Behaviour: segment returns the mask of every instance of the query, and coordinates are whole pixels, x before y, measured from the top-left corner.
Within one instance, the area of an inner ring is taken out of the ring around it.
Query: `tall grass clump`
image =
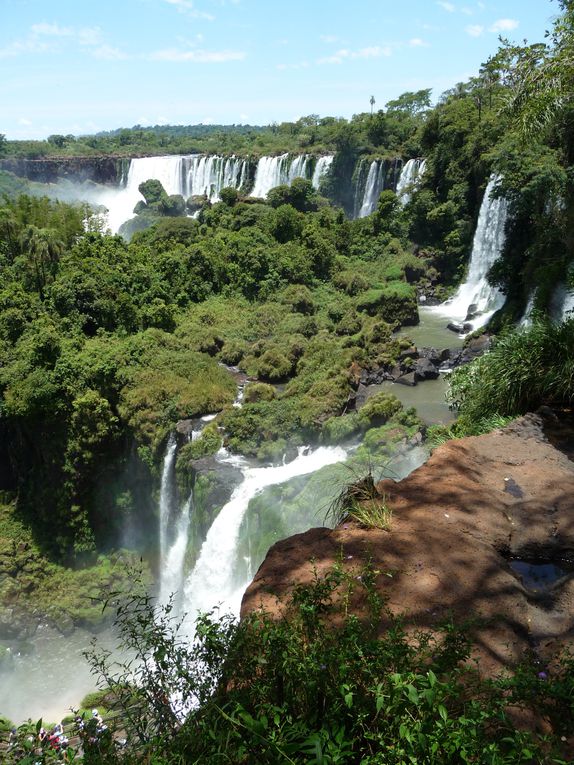
[[[460,419],[470,425],[497,416],[507,417],[516,416],[536,409],[542,405],[570,405],[574,400],[574,318],[558,324],[545,319],[537,318],[529,328],[516,329],[500,334],[489,353],[454,371],[450,379],[450,399],[453,406],[458,410]]]

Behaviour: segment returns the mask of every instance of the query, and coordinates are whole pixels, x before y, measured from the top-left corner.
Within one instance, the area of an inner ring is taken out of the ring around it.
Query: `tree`
[[[0,156],[1,156],[7,152],[7,142],[6,138],[4,134],[0,134]]]
[[[405,92],[396,99],[387,102],[386,106],[388,111],[399,111],[406,112],[412,116],[419,114],[427,110],[430,106],[430,99],[431,89],[425,89],[414,92]]]
[[[373,110],[375,103],[375,99],[373,95],[371,95],[370,100],[371,111],[371,115],[373,114]]]
[[[35,286],[42,300],[44,299],[44,289],[47,283],[55,277],[59,259],[64,249],[64,245],[55,229],[47,228],[39,228],[34,225],[28,225],[21,236],[21,246],[25,260],[33,275]]]
[[[574,88],[574,2],[570,0],[560,0],[560,5],[564,12],[556,21],[551,35],[552,45],[546,46],[538,44],[521,48],[512,47],[506,41],[503,50],[515,57],[515,86],[509,100],[510,111],[517,118],[521,131],[529,135],[535,134],[548,125],[560,115],[572,108]]]

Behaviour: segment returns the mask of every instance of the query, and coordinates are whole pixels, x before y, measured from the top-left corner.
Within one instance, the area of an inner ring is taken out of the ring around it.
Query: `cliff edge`
[[[333,529],[315,528],[279,542],[272,547],[243,598],[242,615],[262,607],[272,613],[280,613],[287,592],[297,584],[310,581],[314,570],[325,571],[339,561],[352,571],[370,561],[377,572],[376,585],[393,614],[402,614],[408,628],[429,629],[450,616],[458,623],[471,618],[479,669],[487,675],[512,666],[529,650],[539,656],[541,664],[574,637],[574,462],[547,441],[541,416],[529,414],[503,428],[486,435],[449,441],[436,449],[427,462],[399,483],[384,479],[376,488],[392,510],[391,530],[367,529],[350,520]],[[360,613],[361,602],[352,604]]]

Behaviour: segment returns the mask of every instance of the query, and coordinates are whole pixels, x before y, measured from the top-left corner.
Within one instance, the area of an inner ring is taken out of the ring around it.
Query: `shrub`
[[[450,377],[450,399],[452,404],[469,424],[487,420],[495,415],[509,417],[535,410],[542,404],[559,405],[570,405],[574,400],[574,318],[560,324],[545,320],[536,319],[530,328],[509,331],[500,335],[489,352],[467,365],[458,368]]]
[[[369,425],[382,424],[402,409],[402,405],[398,398],[391,393],[381,391],[368,399],[359,411],[359,418],[364,427]]]
[[[537,665],[525,664],[511,678],[482,682],[468,661],[472,649],[470,625],[437,624],[432,633],[407,633],[399,620],[386,611],[377,590],[379,579],[392,572],[376,570],[370,565],[346,570],[339,563],[321,575],[315,571],[309,583],[296,585],[278,617],[259,609],[236,624],[226,616],[216,622],[211,614],[199,616],[192,645],[181,638],[169,607],[158,609],[149,597],[136,593],[118,607],[116,622],[124,649],[129,648],[134,661],[114,671],[107,658],[92,650],[86,654],[102,685],[112,689],[130,737],[127,754],[149,762],[263,763],[352,763],[378,764],[431,763],[443,765],[565,762],[559,755],[559,735],[570,736],[574,730],[570,709],[573,687],[572,660],[565,656],[554,675],[539,679]],[[544,736],[516,730],[507,711],[518,705],[556,722],[558,735]],[[106,763],[125,761],[126,754],[115,755],[110,751]],[[178,723],[179,704],[189,712],[184,723]],[[372,494],[372,478],[364,490]]]
[[[245,390],[244,399],[245,403],[255,403],[261,401],[272,401],[276,396],[276,389],[271,385],[264,383],[251,383],[246,386]]]

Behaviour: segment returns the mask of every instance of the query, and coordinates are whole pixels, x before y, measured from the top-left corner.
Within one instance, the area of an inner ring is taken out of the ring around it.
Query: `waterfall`
[[[385,161],[381,160],[373,160],[370,165],[362,199],[362,203],[357,217],[361,218],[369,215],[375,210],[380,194],[384,190],[385,180]]]
[[[191,636],[197,613],[211,610],[219,605],[225,610],[238,615],[243,593],[249,582],[239,578],[234,570],[239,530],[250,500],[266,487],[283,483],[294,477],[315,472],[324,466],[343,461],[347,455],[342,447],[321,447],[313,451],[302,448],[295,459],[283,465],[263,467],[250,467],[243,458],[228,456],[219,458],[240,467],[243,473],[243,481],[234,491],[229,501],[221,510],[211,525],[195,566],[185,583],[183,608],[188,615],[188,631]]]
[[[551,297],[549,308],[549,315],[553,322],[561,322],[572,317],[572,311],[574,311],[574,290],[567,287],[565,283],[560,283],[554,290]]]
[[[396,193],[402,205],[407,203],[410,199],[412,191],[415,186],[424,172],[426,165],[426,159],[409,159],[402,169],[396,187]]]
[[[529,297],[523,314],[521,318],[518,323],[518,326],[525,328],[530,327],[532,323],[532,318],[531,318],[535,300],[535,293],[532,293]]]
[[[184,577],[184,568],[185,556],[188,544],[190,519],[193,508],[193,492],[180,511],[175,527],[175,535],[173,543],[168,547],[165,554],[162,558],[159,591],[159,603],[164,606],[168,603],[169,599],[173,594],[176,613],[180,611],[181,607],[182,588]]]
[[[330,169],[335,155],[326,155],[318,158],[312,176],[312,184],[315,189],[318,190],[322,179]]]
[[[305,155],[300,155],[293,159],[289,167],[288,174],[288,183],[292,183],[293,180],[298,177],[306,178],[306,173],[308,162],[308,157]]]
[[[492,198],[492,191],[500,179],[496,176],[491,176],[487,186],[480,209],[476,231],[474,237],[467,278],[460,286],[454,296],[441,305],[430,309],[457,321],[472,319],[472,328],[476,329],[485,326],[492,315],[504,305],[505,297],[498,289],[489,285],[486,277],[490,269],[501,253],[505,239],[505,226],[507,215],[507,203],[504,198]]]
[[[122,223],[131,218],[135,204],[144,198],[139,191],[139,185],[150,178],[159,180],[168,195],[180,194],[186,199],[193,195],[204,195],[212,202],[218,201],[221,189],[225,187],[241,188],[246,183],[248,176],[248,160],[233,156],[205,155],[196,154],[184,156],[178,155],[136,158],[131,160],[125,181],[119,189],[105,189],[96,193],[92,201],[108,207],[108,225],[113,233],[118,231]]]
[[[172,432],[169,437],[164,458],[161,477],[159,507],[159,529],[160,551],[160,570],[163,571],[165,558],[167,554],[168,547],[169,527],[173,509],[174,491],[173,481],[175,461],[177,446],[175,436]]]
[[[183,157],[183,189],[180,193],[185,197],[205,195],[212,202],[218,201],[221,189],[227,187],[240,188],[245,177],[247,161],[233,156],[227,158],[219,156],[211,156],[193,155],[188,157]]]
[[[290,154],[286,153],[275,157],[264,156],[259,159],[255,174],[254,186],[250,196],[261,198],[265,198],[270,190],[280,185],[289,185],[297,177],[308,177],[309,159],[308,155],[298,155],[290,159]]]

